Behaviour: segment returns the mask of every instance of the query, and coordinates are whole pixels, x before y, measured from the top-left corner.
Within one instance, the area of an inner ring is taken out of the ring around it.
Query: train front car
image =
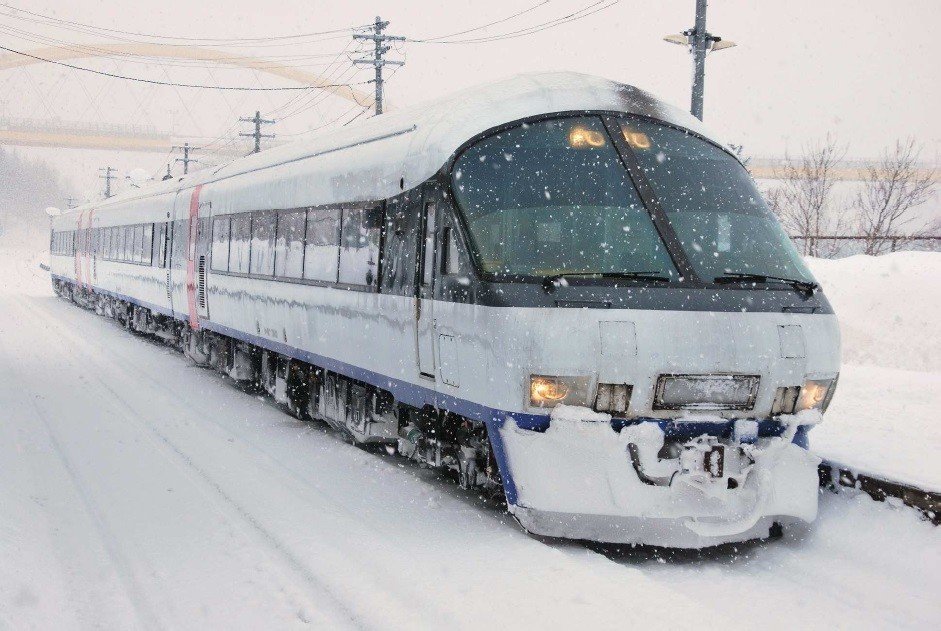
[[[540,535],[607,542],[696,547],[764,537],[793,520],[813,521],[817,513],[817,458],[807,450],[807,432],[820,419],[833,394],[839,370],[839,332],[831,307],[737,158],[705,135],[699,124],[654,101],[640,108],[634,91],[624,112],[592,111],[538,116],[484,133],[457,153],[449,170],[450,188],[474,262],[472,313],[447,300],[436,303],[434,316],[441,337],[464,340],[464,356],[450,366],[487,366],[487,370],[461,376],[462,389],[495,410],[487,424],[511,512],[528,531]],[[450,365],[441,346],[442,372]]]

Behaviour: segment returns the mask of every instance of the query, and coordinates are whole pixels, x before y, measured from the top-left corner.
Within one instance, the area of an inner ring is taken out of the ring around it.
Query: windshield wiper
[[[748,281],[762,283],[777,282],[787,284],[798,290],[808,294],[813,294],[814,291],[819,288],[819,284],[815,282],[755,273],[737,272],[728,272],[714,278],[715,284],[727,284],[744,281]]]
[[[560,273],[548,276],[543,281],[544,286],[547,290],[556,285],[559,281],[569,277],[619,279],[638,280],[652,282],[670,282],[671,278],[658,271],[630,271],[626,272],[578,272]]]

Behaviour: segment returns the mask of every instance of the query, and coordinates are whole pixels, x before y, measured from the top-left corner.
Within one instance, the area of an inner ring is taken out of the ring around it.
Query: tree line
[[[827,257],[835,255],[840,245],[837,241],[814,238],[823,235],[847,235],[858,239],[864,246],[864,254],[875,255],[892,250],[915,237],[935,236],[941,233],[941,217],[920,228],[915,227],[916,209],[930,199],[934,191],[935,172],[920,165],[921,149],[912,138],[897,141],[894,146],[884,149],[878,159],[864,168],[861,180],[850,197],[836,197],[834,190],[837,180],[837,171],[849,148],[829,135],[825,139],[804,145],[799,156],[785,155],[785,163],[777,184],[764,191],[771,209],[791,236],[801,237],[803,255]]]

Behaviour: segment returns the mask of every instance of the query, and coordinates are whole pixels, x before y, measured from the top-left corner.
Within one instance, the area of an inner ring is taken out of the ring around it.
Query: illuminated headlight
[[[538,375],[531,375],[530,380],[529,393],[530,407],[549,408],[560,404],[584,406],[588,405],[589,383],[589,377],[562,377]]]
[[[806,381],[801,389],[797,404],[796,411],[811,409],[816,409],[825,412],[834,394],[838,377],[831,379],[811,379]]]

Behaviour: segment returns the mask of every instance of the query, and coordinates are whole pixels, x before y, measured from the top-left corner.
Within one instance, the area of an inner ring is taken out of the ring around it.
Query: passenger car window
[[[277,215],[273,210],[253,213],[251,231],[251,240],[250,273],[269,276],[274,274],[274,246]]]
[[[339,235],[339,209],[330,208],[326,209],[310,209],[307,216],[304,279],[310,279],[336,282],[338,270]]]
[[[153,248],[153,224],[144,224],[143,229],[142,258],[142,264],[151,265],[153,260],[152,258]]]
[[[279,277],[292,278],[299,278],[303,277],[304,247],[306,213],[303,209],[279,214],[277,225],[277,235],[275,249],[275,275]]]
[[[339,281],[343,283],[372,286],[376,284],[377,278],[379,237],[381,230],[381,223],[375,220],[377,209],[344,209],[342,222]]]
[[[230,216],[224,216],[222,217],[216,217],[213,221],[211,257],[211,269],[217,271],[228,271],[229,267]]]
[[[246,213],[233,216],[231,220],[231,242],[229,252],[229,271],[239,273],[249,273],[249,262],[251,231],[251,214]]]
[[[143,245],[144,225],[138,225],[134,227],[134,242],[133,261],[136,263],[143,263]]]
[[[386,217],[385,238],[382,257],[382,291],[399,295],[414,296],[415,266],[417,230],[417,213],[414,206],[406,195],[388,203]]]

